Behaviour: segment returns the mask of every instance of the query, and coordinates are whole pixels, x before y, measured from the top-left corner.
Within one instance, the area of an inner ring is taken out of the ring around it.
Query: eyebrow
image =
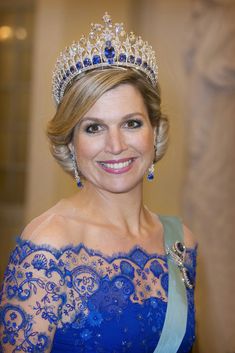
[[[102,123],[105,121],[101,119],[96,117],[85,117],[80,120],[80,124],[78,125],[80,125],[84,122],[89,121],[93,121],[97,123]],[[135,112],[133,113],[127,114],[124,116],[123,116],[121,120],[123,121],[124,120],[131,118],[135,116],[140,116],[145,117],[144,114],[143,114],[139,112]]]

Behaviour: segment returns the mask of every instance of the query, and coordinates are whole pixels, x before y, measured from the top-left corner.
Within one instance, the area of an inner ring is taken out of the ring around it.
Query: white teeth
[[[116,169],[121,169],[127,167],[132,162],[131,158],[130,160],[122,163],[107,163],[101,162],[101,164],[107,168]]]

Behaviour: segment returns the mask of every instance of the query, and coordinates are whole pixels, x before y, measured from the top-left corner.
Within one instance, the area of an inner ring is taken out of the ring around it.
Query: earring
[[[148,170],[147,180],[149,181],[152,181],[154,179],[154,175],[155,169],[154,163],[153,162],[151,166]]]
[[[152,181],[154,178],[155,166],[153,162],[152,164],[149,168],[148,170],[147,179],[148,181]],[[155,156],[154,161],[156,157],[157,147],[157,136],[156,138],[157,134],[156,129],[154,131],[154,150]]]
[[[83,185],[80,178],[78,171],[78,169],[74,153],[71,152],[71,157],[73,165],[74,176],[77,184],[78,188],[83,188]]]

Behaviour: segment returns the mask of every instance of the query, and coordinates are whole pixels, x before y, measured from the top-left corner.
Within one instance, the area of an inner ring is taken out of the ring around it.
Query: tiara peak
[[[76,76],[86,71],[98,68],[115,67],[126,67],[134,68],[143,72],[150,80],[154,88],[158,78],[158,69],[154,52],[151,46],[139,36],[137,36],[132,32],[127,34],[122,23],[117,23],[113,24],[110,15],[106,12],[103,18],[104,24],[91,24],[91,29],[87,38],[83,35],[78,42],[73,42],[70,47],[66,47],[57,60],[53,74],[52,89],[54,98],[57,106],[61,102],[66,88]]]

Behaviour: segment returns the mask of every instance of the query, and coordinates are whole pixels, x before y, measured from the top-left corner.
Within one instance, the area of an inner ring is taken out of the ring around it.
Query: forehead
[[[147,116],[147,110],[142,96],[138,89],[132,85],[128,84],[122,84],[112,89],[103,94],[95,103],[85,115],[84,118],[87,117],[108,118],[117,116],[118,117],[133,113],[134,112],[139,112]]]

